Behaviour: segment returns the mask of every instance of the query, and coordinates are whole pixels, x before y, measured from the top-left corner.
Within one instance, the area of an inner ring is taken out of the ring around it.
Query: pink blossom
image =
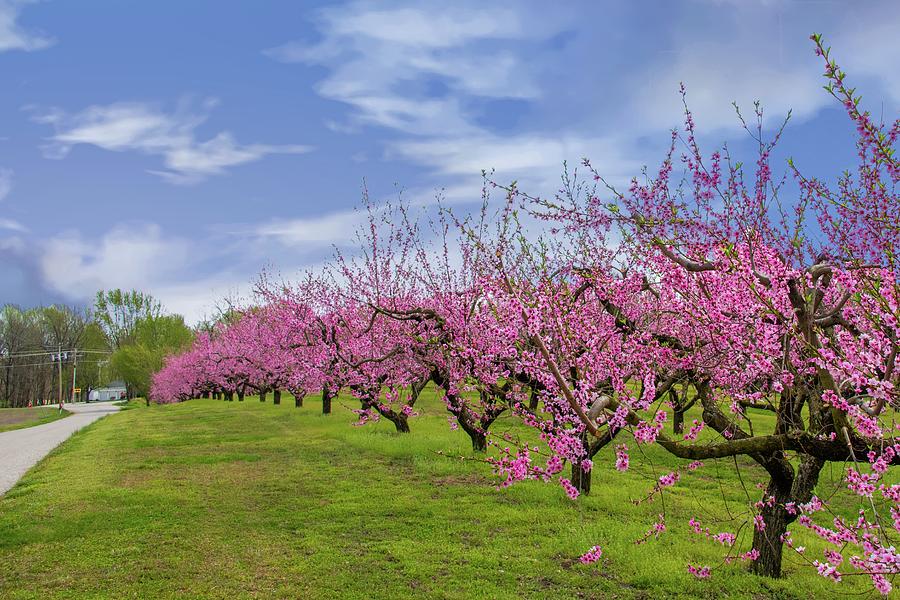
[[[601,548],[598,546],[594,546],[584,554],[579,557],[580,562],[584,564],[591,564],[597,562],[601,557],[603,553]]]
[[[687,567],[687,571],[694,576],[699,579],[705,579],[709,578],[711,574],[711,570],[709,566],[697,567],[688,563]]]

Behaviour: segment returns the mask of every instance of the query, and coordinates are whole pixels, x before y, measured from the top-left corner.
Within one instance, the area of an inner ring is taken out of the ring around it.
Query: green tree
[[[84,352],[89,324],[89,314],[81,308],[58,305],[25,309],[12,305],[0,306],[0,405],[15,406],[24,406],[31,402],[54,400],[60,397],[68,399],[71,392],[77,357],[78,381],[82,381],[82,369],[87,366],[87,359],[95,359],[103,354]],[[104,341],[101,345],[89,345],[101,351],[107,349]]]
[[[53,383],[49,360],[43,350],[44,333],[37,310],[23,310],[17,306],[8,304],[0,308],[0,406],[26,406],[29,400],[50,397],[50,387]]]
[[[103,330],[113,350],[117,350],[131,340],[138,322],[144,319],[153,319],[161,316],[162,312],[161,304],[149,294],[135,290],[125,291],[118,289],[103,291],[98,291],[95,303],[95,320]]]
[[[77,384],[82,390],[86,397],[87,389],[99,387],[108,383],[110,378],[109,359],[108,353],[110,350],[109,343],[103,330],[98,323],[92,321],[85,326],[79,346],[85,353],[79,357],[77,376]]]
[[[124,380],[132,396],[140,395],[146,398],[149,391],[152,375],[162,367],[165,356],[171,353],[181,351],[189,347],[193,340],[193,332],[185,323],[181,315],[156,315],[140,318],[135,322],[127,344],[121,345],[111,357],[111,366],[113,371]]]

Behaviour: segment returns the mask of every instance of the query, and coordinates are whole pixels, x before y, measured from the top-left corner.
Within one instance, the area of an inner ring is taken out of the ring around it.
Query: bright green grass
[[[642,462],[633,445],[632,468],[626,475],[614,472],[611,447],[596,457],[593,495],[571,502],[559,486],[530,482],[499,491],[488,466],[473,459],[465,433],[448,429],[446,413],[432,393],[425,394],[409,435],[396,435],[388,422],[352,428],[351,400],[343,399],[332,416],[320,416],[320,403],[311,399],[299,410],[287,396],[278,407],[248,397],[243,403],[206,400],[146,408],[138,403],[79,432],[47,458],[0,501],[0,598],[572,598],[821,598],[844,594],[868,596],[866,582],[856,577],[838,587],[818,577],[787,551],[785,580],[751,577],[741,564],[721,566],[722,548],[687,531],[689,516],[711,514],[721,518],[747,511],[748,500],[729,460],[683,476],[679,484],[661,498],[635,505],[657,477],[681,462],[652,447]],[[634,543],[665,508],[670,531],[640,546]],[[762,472],[747,464],[741,473],[751,502],[758,499]],[[606,550],[601,563],[585,567],[574,559],[596,543]],[[685,571],[687,562],[715,567],[712,580],[697,581]],[[840,493],[830,503],[840,512],[852,512],[858,505]],[[825,471],[820,491],[825,496],[836,486],[837,469]],[[821,547],[798,531],[799,542],[809,546],[810,559],[821,557]],[[510,419],[501,419],[495,429],[528,435]],[[749,532],[742,531],[739,551],[749,549]],[[709,523],[714,531],[733,529],[730,523]]]
[[[70,415],[68,411],[61,411],[56,407],[38,407],[34,408],[4,408],[0,409],[0,432],[40,425],[51,422]]]

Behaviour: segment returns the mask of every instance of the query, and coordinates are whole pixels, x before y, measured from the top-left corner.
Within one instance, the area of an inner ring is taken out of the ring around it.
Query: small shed
[[[125,381],[117,380],[104,387],[98,388],[91,391],[88,401],[105,401],[125,399],[126,397],[126,386],[124,382]]]

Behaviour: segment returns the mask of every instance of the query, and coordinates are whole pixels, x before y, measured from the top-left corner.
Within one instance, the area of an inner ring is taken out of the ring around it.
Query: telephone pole
[[[57,356],[58,368],[58,400],[61,408],[63,402],[62,385],[62,358],[61,345],[58,345],[58,352]]]
[[[71,400],[73,403],[76,401],[75,394],[76,384],[77,362],[77,355],[78,353],[77,348],[74,351],[74,355],[72,383]]]

